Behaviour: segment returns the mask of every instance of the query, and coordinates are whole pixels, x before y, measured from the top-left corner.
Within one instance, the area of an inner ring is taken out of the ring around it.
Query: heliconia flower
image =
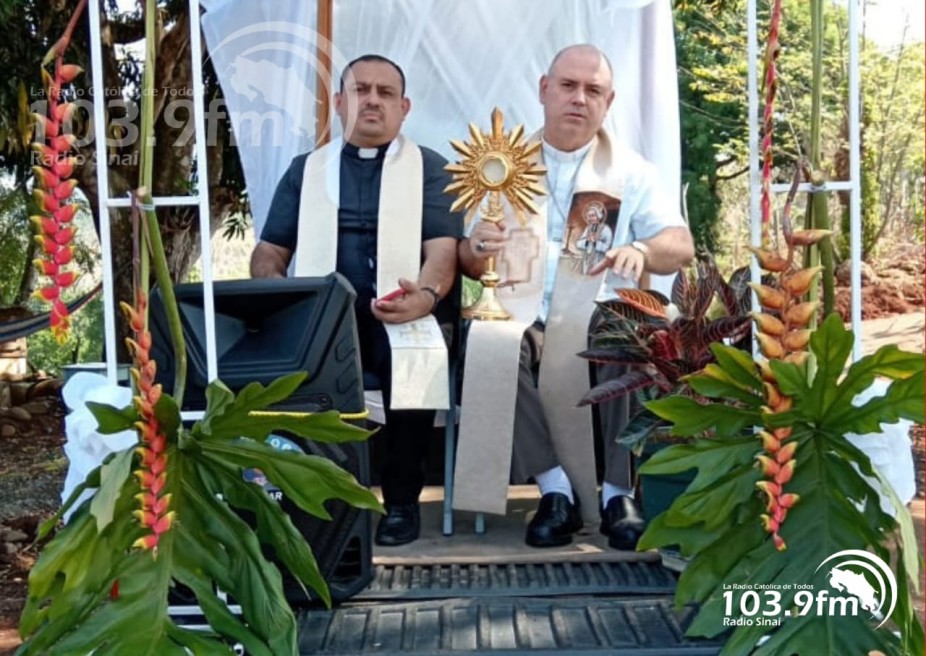
[[[832,234],[832,230],[812,229],[796,230],[792,232],[790,240],[792,245],[808,246],[815,244],[826,237]]]
[[[150,533],[138,539],[132,544],[132,548],[151,550],[156,550],[159,540],[159,534]]]
[[[49,74],[44,63],[41,69],[48,105],[48,115],[34,115],[37,142],[32,144],[38,165],[33,167],[35,186],[33,192],[40,214],[34,222],[38,229],[43,256],[34,263],[41,275],[50,277],[55,293],[47,292],[48,286],[39,292],[39,297],[54,304],[50,314],[50,327],[57,340],[62,343],[66,338],[70,325],[68,307],[59,301],[62,291],[74,284],[78,276],[72,272],[63,272],[59,268],[72,262],[75,229],[65,226],[73,220],[77,206],[65,202],[72,197],[77,181],[72,178],[77,159],[66,155],[75,147],[76,137],[69,130],[74,108],[74,104],[61,102],[61,87],[73,81],[83,70],[75,65],[63,64],[60,53],[54,55],[55,63],[54,75]]]
[[[59,247],[54,253],[53,259],[56,264],[61,265],[69,264],[73,259],[73,247],[68,246],[66,247]]]
[[[77,161],[75,157],[65,157],[56,160],[51,163],[51,172],[59,178],[69,178],[73,173],[75,165]],[[73,207],[76,209],[76,206],[70,206]]]
[[[783,464],[774,476],[774,480],[781,485],[783,485],[790,481],[793,475],[797,460],[791,459]]]
[[[797,449],[798,443],[795,439],[780,448],[775,455],[775,457],[778,463],[784,463],[792,459]]]
[[[54,286],[37,289],[33,294],[37,298],[47,301],[54,301],[58,299],[59,295],[59,288]]]
[[[83,68],[73,64],[64,64],[59,66],[57,72],[59,80],[64,83],[68,83],[72,81],[76,78],[76,76],[83,72]]]
[[[124,302],[120,305],[133,332],[132,336],[125,339],[133,360],[134,366],[131,372],[138,393],[132,400],[140,418],[134,425],[139,434],[141,445],[136,450],[139,460],[139,469],[134,472],[143,492],[135,497],[140,503],[140,509],[134,512],[141,526],[146,530],[146,534],[134,543],[133,547],[153,550],[156,555],[161,534],[169,530],[176,514],[169,510],[171,497],[170,493],[163,493],[167,484],[168,444],[167,439],[155,414],[155,408],[162,395],[162,386],[154,382],[157,369],[155,361],[150,358],[152,340],[145,321],[145,309],[147,305],[147,297],[140,289],[136,295],[134,307]]]
[[[760,463],[762,472],[764,476],[770,476],[774,477],[780,470],[780,466],[776,460],[764,455],[758,454],[755,459]]]
[[[54,276],[58,274],[59,268],[58,264],[53,261],[37,259],[33,261],[33,265],[43,274],[49,276]]]
[[[60,273],[53,276],[53,279],[58,287],[63,288],[71,286],[79,275],[73,271],[65,271],[67,272]]]
[[[795,505],[800,499],[800,495],[793,493],[782,494],[778,499],[778,503],[784,508],[789,509]]]

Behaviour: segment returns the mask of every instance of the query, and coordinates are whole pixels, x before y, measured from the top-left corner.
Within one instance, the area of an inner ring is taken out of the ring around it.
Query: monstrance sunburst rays
[[[505,133],[502,112],[496,107],[491,113],[492,133],[484,133],[473,123],[469,123],[470,143],[451,139],[451,145],[463,158],[458,163],[445,165],[445,169],[452,174],[453,180],[443,191],[458,195],[452,206],[452,211],[467,209],[466,221],[467,225],[488,195],[488,202],[481,212],[481,220],[497,223],[505,218],[501,199],[502,194],[506,197],[522,228],[527,223],[526,213],[537,214],[539,209],[533,203],[533,196],[546,195],[546,189],[538,182],[547,170],[535,160],[541,145],[540,141],[529,143],[525,140],[523,127],[519,125],[509,133]],[[496,295],[496,287],[500,281],[493,256],[486,258],[484,271],[480,277],[483,287],[481,295],[477,302],[463,310],[463,317],[481,320],[509,320],[512,316],[502,306]],[[476,249],[481,250],[486,247],[480,242]]]
[[[446,165],[444,169],[452,174],[452,181],[443,191],[458,195],[452,206],[452,211],[463,209],[467,210],[466,220],[467,224],[488,194],[490,207],[482,215],[482,219],[496,222],[502,220],[503,214],[500,202],[500,193],[504,195],[515,212],[520,225],[525,226],[527,219],[526,213],[535,214],[539,211],[533,201],[533,196],[546,195],[546,190],[540,182],[541,177],[545,175],[546,169],[536,161],[535,155],[541,147],[540,140],[528,143],[524,137],[524,128],[520,124],[506,134],[504,130],[503,113],[497,107],[491,112],[492,133],[484,133],[473,123],[469,124],[470,141],[451,140],[451,145],[463,158],[459,162]]]

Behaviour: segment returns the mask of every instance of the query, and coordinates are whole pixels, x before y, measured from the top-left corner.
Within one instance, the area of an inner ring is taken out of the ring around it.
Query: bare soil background
[[[68,464],[62,449],[64,442],[64,412],[60,400],[60,381],[38,375],[22,380],[0,380],[0,655],[17,644],[16,626],[26,595],[26,583],[29,570],[36,560],[40,547],[33,544],[38,526],[53,514],[60,504],[60,493]],[[924,261],[922,247],[898,248],[890,259],[877,267],[866,266],[863,270],[863,320],[924,311]],[[918,498],[924,497],[924,465],[926,458],[923,427],[917,425],[911,432],[917,476]],[[838,272],[837,309],[847,321],[850,299],[847,269]]]

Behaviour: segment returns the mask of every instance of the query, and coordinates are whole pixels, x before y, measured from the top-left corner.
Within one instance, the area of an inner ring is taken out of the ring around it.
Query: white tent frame
[[[93,102],[93,121],[96,137],[95,144],[98,175],[97,186],[100,217],[100,239],[103,263],[104,322],[107,374],[110,383],[115,385],[117,365],[114,355],[116,351],[115,310],[111,229],[111,219],[119,217],[119,211],[131,207],[131,198],[111,198],[110,191],[106,137],[105,122],[104,102]],[[202,42],[200,24],[200,0],[189,0],[193,89],[193,114],[195,118],[195,150],[199,180],[195,193],[188,196],[153,197],[154,207],[198,206],[201,226],[208,226],[210,211],[207,180],[206,131],[202,69],[198,63],[202,61]],[[215,334],[211,233],[208,229],[200,230],[208,378],[211,382],[217,378],[217,356]],[[91,38],[91,50],[93,98],[105,99],[99,2],[89,2]],[[202,412],[184,412],[183,419],[196,419],[202,417]]]
[[[825,183],[823,191],[845,190],[850,194],[851,312],[855,338],[854,358],[861,358],[861,280],[859,263],[861,259],[860,188],[860,154],[859,33],[859,0],[848,0],[849,64],[849,114],[850,180]],[[111,228],[110,221],[131,204],[128,198],[112,198],[110,194],[106,138],[104,106],[102,102],[94,102],[93,124],[97,129],[96,150],[100,215],[100,237],[103,262],[104,324],[107,359],[107,376],[113,385],[117,380],[115,313]],[[759,173],[759,138],[758,37],[756,0],[747,0],[750,178],[750,215],[752,244],[759,245],[761,229],[759,205],[761,188]],[[203,78],[201,66],[193,65],[193,79],[196,152],[200,182],[195,193],[189,196],[153,198],[156,207],[177,206],[198,206],[201,225],[208,226],[209,209]],[[217,355],[215,333],[211,236],[208,230],[201,230],[201,243],[206,339],[207,373],[209,381],[217,379]],[[91,54],[94,98],[105,98],[103,77],[99,2],[90,2]],[[202,41],[199,0],[189,0],[191,39],[191,55],[193,63],[202,61]],[[787,193],[789,184],[772,185],[772,193]],[[184,412],[183,419],[198,419],[203,412]],[[821,191],[807,182],[798,187],[800,191]],[[758,275],[757,265],[753,262],[755,280]]]
[[[861,267],[860,174],[860,99],[859,76],[859,0],[848,0],[848,22],[849,52],[848,76],[850,177],[848,181],[827,182],[819,188],[807,182],[800,184],[798,192],[823,191],[848,191],[850,199],[850,258],[852,263],[850,280],[851,308],[851,322],[854,335],[853,357],[856,361],[862,357],[861,326]],[[756,247],[761,243],[761,214],[760,210],[761,190],[759,145],[761,118],[759,105],[757,0],[747,0],[748,45],[748,110],[749,114],[750,194],[751,243]],[[771,191],[776,194],[785,194],[790,190],[791,184],[772,184]],[[758,280],[760,271],[753,257],[752,268],[752,280]],[[754,306],[757,307],[757,300],[754,296]]]

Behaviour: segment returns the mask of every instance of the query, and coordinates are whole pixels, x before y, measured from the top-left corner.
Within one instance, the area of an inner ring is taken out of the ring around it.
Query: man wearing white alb
[[[643,274],[670,274],[689,263],[694,256],[693,240],[674,199],[659,191],[654,168],[638,154],[616,142],[601,126],[614,97],[611,64],[597,47],[578,44],[558,52],[540,83],[540,99],[544,112],[542,160],[547,169],[548,197],[541,199],[541,212],[524,226],[509,218],[498,224],[479,222],[458,246],[461,271],[478,278],[488,257],[496,257],[501,282],[497,296],[515,318],[508,326],[489,325],[503,322],[474,322],[468,343],[455,507],[498,512],[493,485],[484,473],[487,448],[492,458],[502,460],[508,452],[514,476],[536,480],[542,495],[537,511],[527,528],[526,543],[539,547],[567,544],[583,523],[580,496],[586,500],[585,519],[594,517],[589,501],[595,502],[594,458],[591,437],[591,409],[574,407],[589,383],[586,362],[574,355],[586,347],[596,300],[613,296],[613,287],[635,287]],[[622,413],[626,416],[626,399],[601,408],[606,460],[600,507],[601,529],[613,548],[634,549],[645,524],[634,498],[628,449],[615,443]],[[499,389],[487,389],[486,378],[472,384],[480,367],[492,367]],[[500,435],[510,425],[514,438],[507,451],[499,445]],[[510,412],[503,409],[506,385],[511,386],[515,407]],[[467,403],[480,407],[467,426]],[[599,368],[598,376],[615,374]],[[492,435],[480,444],[484,432]]]

